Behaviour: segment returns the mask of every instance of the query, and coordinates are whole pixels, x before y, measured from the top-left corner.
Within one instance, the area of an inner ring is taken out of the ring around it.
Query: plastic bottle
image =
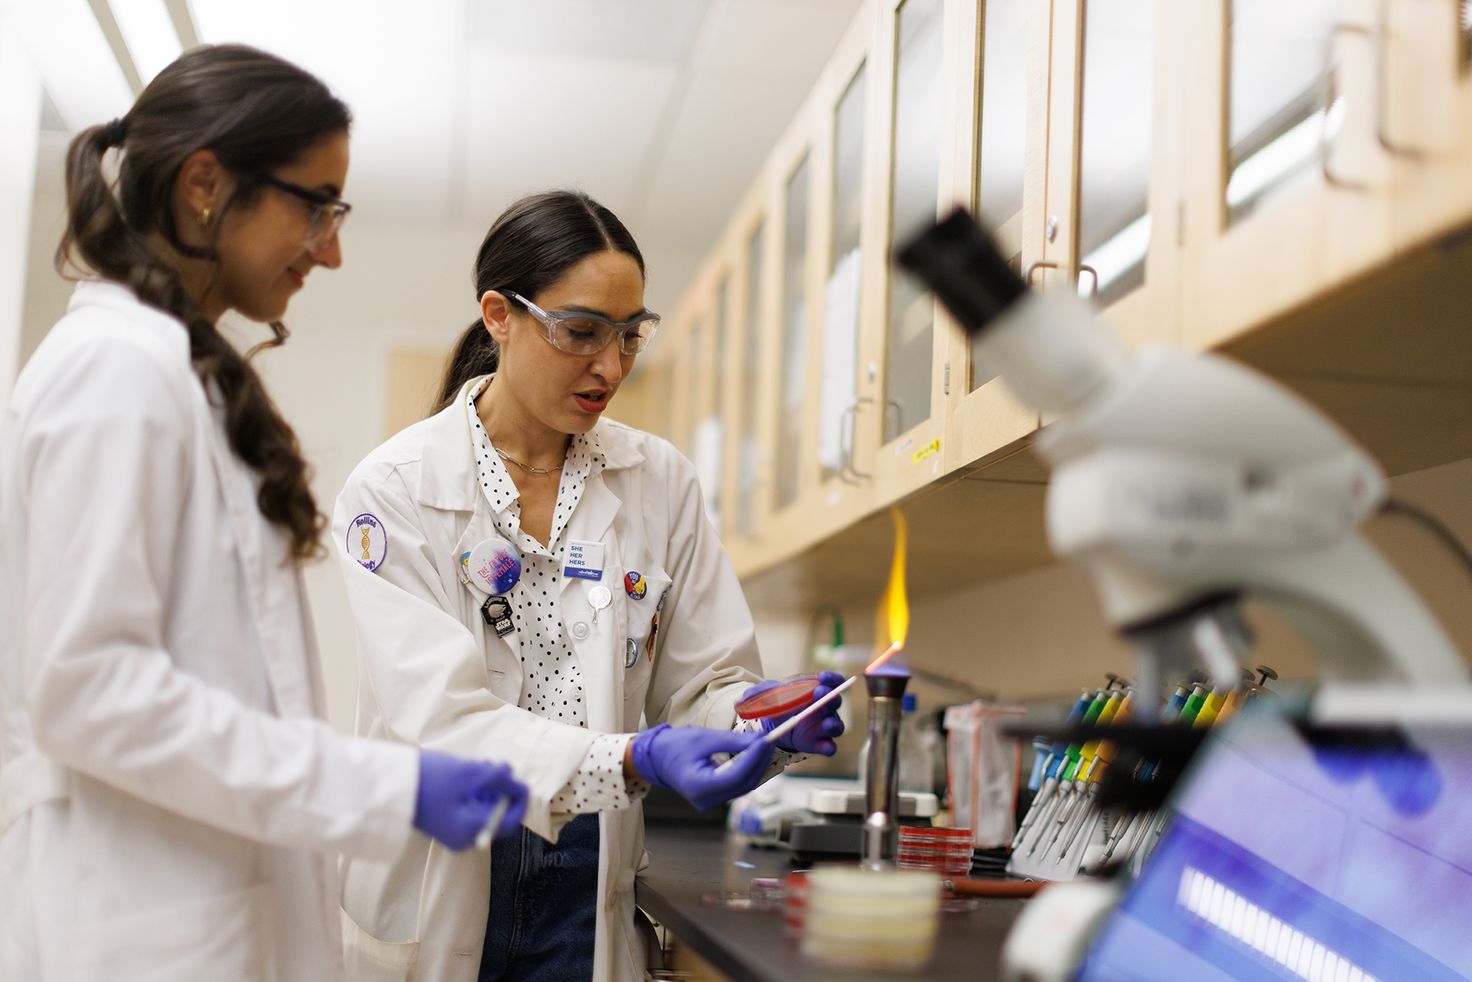
[[[930,745],[918,724],[917,704],[915,693],[906,693],[903,698],[901,723],[899,737],[897,782],[899,790],[915,792],[934,792],[934,763]],[[865,785],[870,747],[867,737],[858,754],[857,775],[861,789]]]

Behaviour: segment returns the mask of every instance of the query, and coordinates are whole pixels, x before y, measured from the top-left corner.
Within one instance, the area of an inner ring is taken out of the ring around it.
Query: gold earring
[[[206,207],[201,211],[199,221],[202,228],[207,227],[209,223],[211,212],[210,208]]]

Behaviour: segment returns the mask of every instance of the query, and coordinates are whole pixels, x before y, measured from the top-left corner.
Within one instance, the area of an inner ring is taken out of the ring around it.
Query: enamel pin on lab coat
[[[515,630],[508,598],[500,595],[493,595],[488,597],[480,608],[482,616],[488,626],[492,628],[498,637],[504,637]]]
[[[519,580],[522,572],[522,559],[515,547],[508,541],[499,537],[493,537],[482,541],[461,556],[462,572],[461,579],[483,595],[506,595]]]
[[[635,600],[642,600],[647,594],[647,583],[642,574],[635,570],[631,570],[625,574],[625,589],[628,596]]]
[[[582,540],[572,540],[568,545],[563,573],[568,577],[592,580],[601,580],[603,573],[604,546],[602,542]]]

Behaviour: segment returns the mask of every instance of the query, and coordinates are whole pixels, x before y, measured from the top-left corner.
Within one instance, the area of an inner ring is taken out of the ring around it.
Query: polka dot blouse
[[[520,528],[520,496],[500,456],[495,452],[476,411],[475,402],[490,379],[471,389],[467,404],[480,483],[493,510],[495,531],[516,546],[522,557],[524,571],[508,596],[519,635],[523,680],[519,706],[547,719],[582,727],[587,727],[583,678],[577,658],[565,633],[561,614],[559,584],[566,545],[560,537],[589,480],[603,470],[603,457],[585,434],[573,435],[563,467],[549,537],[545,546]],[[644,782],[624,779],[623,762],[632,734],[612,734],[596,738],[575,775],[551,801],[552,810],[576,814],[626,808],[649,789]]]

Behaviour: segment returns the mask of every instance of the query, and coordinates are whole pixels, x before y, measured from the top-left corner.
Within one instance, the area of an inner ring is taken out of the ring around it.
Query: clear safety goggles
[[[318,252],[326,247],[338,233],[352,207],[349,203],[326,193],[308,188],[266,174],[261,176],[261,180],[268,185],[300,199],[311,205],[307,230],[304,236],[304,244],[310,252]]]
[[[560,350],[574,355],[592,355],[601,351],[617,337],[619,351],[625,355],[634,355],[646,349],[657,332],[661,319],[658,314],[646,311],[627,321],[617,322],[592,312],[545,310],[513,291],[501,290],[502,294],[519,304],[544,325],[549,343]]]

